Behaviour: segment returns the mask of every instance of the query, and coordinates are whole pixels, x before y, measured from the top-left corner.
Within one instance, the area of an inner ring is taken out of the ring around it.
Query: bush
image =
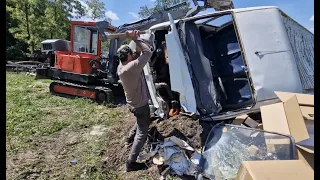
[[[27,58],[26,54],[17,44],[12,46],[11,46],[6,49],[6,59],[9,60],[26,60]]]

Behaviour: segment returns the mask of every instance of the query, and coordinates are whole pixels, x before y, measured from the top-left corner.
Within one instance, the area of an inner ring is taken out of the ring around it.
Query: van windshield
[[[239,169],[243,161],[272,160],[291,160],[295,159],[295,147],[292,138],[289,136],[267,132],[262,130],[238,126],[223,124],[219,124],[213,127],[208,136],[202,153],[202,158],[200,161],[200,165],[204,171],[204,175],[211,179],[231,179],[236,178],[238,169]]]

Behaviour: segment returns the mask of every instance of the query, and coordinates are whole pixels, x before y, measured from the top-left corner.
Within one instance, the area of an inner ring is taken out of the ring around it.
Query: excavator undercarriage
[[[113,94],[111,89],[107,87],[90,85],[83,85],[62,81],[55,81],[50,84],[50,93],[57,95],[71,98],[74,97],[84,97],[92,100],[98,103],[113,103],[114,99]]]

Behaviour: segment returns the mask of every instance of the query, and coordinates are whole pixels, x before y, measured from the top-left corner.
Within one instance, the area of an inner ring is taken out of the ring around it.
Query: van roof
[[[221,11],[212,12],[204,14],[198,15],[196,15],[192,17],[186,18],[181,18],[184,19],[196,19],[196,18],[209,16],[221,14],[225,14],[236,13],[248,11],[258,10],[265,9],[274,9],[274,8],[278,9],[278,7],[274,6],[259,6],[255,7],[241,8],[232,9]],[[163,29],[161,28],[167,27],[171,24],[169,23],[171,22],[167,21],[162,23],[160,23],[152,26],[148,29],[152,30]],[[176,24],[179,20],[179,19],[174,21]]]

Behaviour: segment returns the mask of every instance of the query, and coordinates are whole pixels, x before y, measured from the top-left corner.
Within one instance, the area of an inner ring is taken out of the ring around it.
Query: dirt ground
[[[166,137],[175,136],[186,141],[190,145],[196,149],[200,151],[213,124],[209,123],[202,123],[200,124],[198,120],[194,120],[188,117],[184,116],[176,116],[166,120],[158,121],[153,121],[149,129],[149,135],[146,143],[141,153],[147,153],[150,148],[150,142],[161,141]],[[106,148],[104,154],[105,158],[102,166],[107,170],[111,172],[113,171],[124,172],[124,165],[129,153],[130,148],[124,146],[123,138],[127,135],[135,120],[131,114],[128,114],[128,118],[125,120],[127,123],[114,127],[112,131],[109,131],[110,138],[114,136],[113,141],[110,142]],[[128,173],[122,175],[126,179],[135,179],[141,176],[148,176],[153,178],[151,179],[159,179],[161,171],[162,171],[160,167],[157,167],[150,162],[146,162],[150,166],[148,170]]]
[[[126,173],[124,165],[130,151],[130,147],[125,147],[123,139],[128,133],[135,121],[134,117],[129,112],[117,123],[110,127],[106,127],[98,125],[88,129],[83,129],[79,131],[73,131],[67,128],[61,131],[56,133],[52,136],[40,138],[32,142],[35,148],[29,150],[7,159],[7,173],[20,171],[17,179],[38,179],[40,176],[45,179],[59,179],[62,177],[67,178],[77,176],[76,174],[68,174],[68,166],[78,166],[77,161],[83,160],[78,158],[83,151],[88,151],[99,152],[95,155],[100,159],[100,163],[76,168],[81,171],[75,173],[85,178],[87,174],[100,169],[102,173],[109,174],[109,179],[159,179],[161,171],[158,167],[149,163],[149,170]],[[178,116],[160,122],[155,121],[151,124],[148,141],[160,140],[166,137],[172,136],[176,136],[186,141],[194,148],[199,149],[204,141],[210,126],[208,123],[205,129],[199,123],[199,122],[183,116]],[[100,149],[84,149],[80,143],[89,143],[93,141],[97,141],[102,137],[107,143]],[[150,145],[146,143],[142,153],[147,153]],[[126,106],[117,108],[126,111]]]
[[[101,173],[109,174],[109,179],[159,179],[161,171],[158,167],[149,163],[149,170],[126,173],[124,165],[129,153],[130,148],[124,146],[123,138],[126,137],[129,131],[134,124],[135,120],[131,113],[127,112],[122,120],[110,127],[96,126],[89,129],[83,129],[77,132],[66,129],[56,133],[52,136],[39,139],[33,142],[36,148],[23,153],[19,153],[11,158],[7,159],[7,172],[20,171],[18,179],[37,179],[41,173],[41,177],[51,179],[57,179],[61,178],[61,174],[65,174],[64,178],[73,177],[68,175],[67,166],[78,166],[77,162],[82,160],[77,158],[77,154],[86,150],[77,145],[78,143],[96,141],[102,137],[107,142],[102,149],[94,149],[101,152],[97,154],[97,158],[100,158],[100,163],[81,167],[78,167],[80,177],[86,177],[86,174],[98,169],[102,169]],[[166,120],[152,122],[150,129],[148,141],[152,141],[161,140],[166,137],[176,136],[186,141],[193,147],[200,150],[207,134],[212,126],[212,124],[199,124],[199,121],[183,116],[177,116]],[[146,143],[142,153],[147,153],[150,145]],[[126,105],[116,108],[121,111],[126,112]],[[30,168],[24,169],[24,167],[33,167],[31,171]]]

